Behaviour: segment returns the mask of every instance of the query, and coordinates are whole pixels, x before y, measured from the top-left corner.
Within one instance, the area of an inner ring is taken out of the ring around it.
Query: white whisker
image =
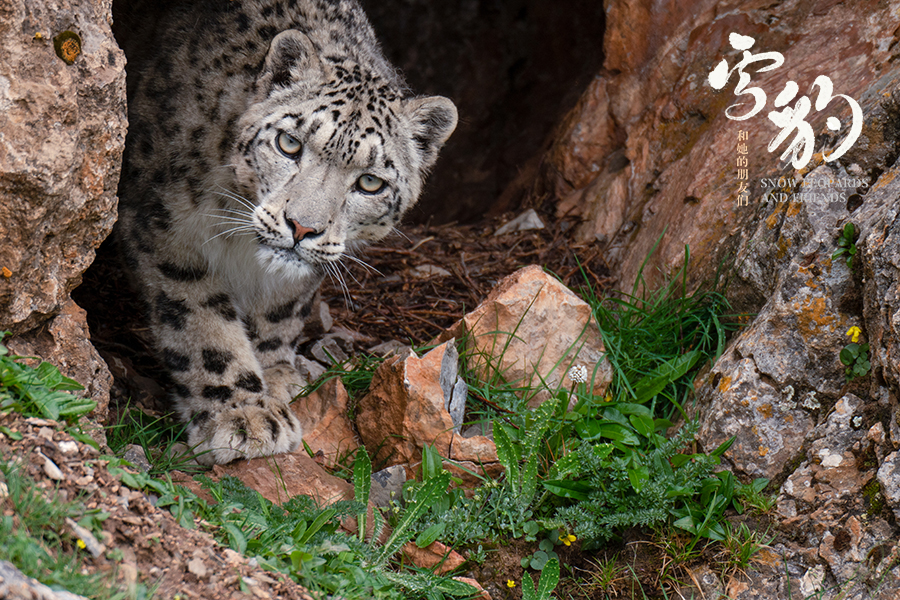
[[[238,223],[248,225],[252,225],[252,221],[248,219],[244,218],[231,217],[227,216],[205,214],[205,216],[219,220],[220,224],[229,223]]]
[[[221,236],[226,235],[230,237],[234,235],[246,235],[253,234],[255,231],[253,227],[245,225],[241,225],[243,226],[234,227],[219,233],[205,241],[204,245],[209,242]]]
[[[378,269],[359,258],[350,254],[346,253],[343,256],[358,264],[368,271],[372,273],[376,274],[380,276],[384,276],[384,274],[378,270]]]
[[[403,238],[408,242],[412,243],[412,240],[403,232],[395,227],[391,229],[393,233]]]

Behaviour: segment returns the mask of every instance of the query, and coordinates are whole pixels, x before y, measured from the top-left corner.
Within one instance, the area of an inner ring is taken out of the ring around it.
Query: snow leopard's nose
[[[294,241],[296,243],[306,238],[316,237],[322,233],[314,229],[302,226],[300,223],[293,219],[287,219],[288,224],[291,229]]]

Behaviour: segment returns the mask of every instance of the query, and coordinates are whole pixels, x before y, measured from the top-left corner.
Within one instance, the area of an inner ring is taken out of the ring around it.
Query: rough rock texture
[[[628,290],[649,250],[665,231],[660,247],[644,274],[652,282],[680,266],[685,243],[690,245],[698,281],[711,275],[725,254],[740,245],[747,227],[773,213],[773,208],[758,205],[759,197],[772,189],[763,187],[762,178],[794,173],[777,159],[787,143],[771,154],[765,146],[781,131],[765,116],[788,80],[795,80],[804,95],[818,75],[830,76],[836,91],[859,100],[866,115],[881,99],[895,77],[888,72],[894,49],[892,39],[900,17],[894,9],[874,1],[850,4],[795,0],[775,4],[698,0],[661,9],[649,1],[634,2],[608,1],[604,66],[560,127],[546,156],[539,187],[557,200],[558,214],[582,217],[576,238],[604,245],[608,262]],[[732,31],[757,39],[751,52],[778,51],[785,57],[783,67],[757,74],[755,65],[749,68],[753,84],[766,91],[768,108],[746,121],[728,120],[724,109],[738,101],[733,92],[737,76],[733,76],[724,89],[716,91],[706,81],[709,72],[724,57],[733,67],[741,55],[728,44]],[[738,130],[747,130],[751,206],[737,206],[736,149]],[[823,132],[825,117],[834,115],[849,125],[849,107],[838,99],[821,112],[811,111],[808,119],[815,133]],[[856,145],[864,145],[867,131]],[[821,137],[815,152],[822,149]]]
[[[465,339],[469,367],[478,370],[483,380],[489,381],[499,373],[507,383],[540,389],[543,381],[551,391],[561,384],[569,385],[566,375],[572,365],[586,365],[595,395],[603,394],[611,378],[611,366],[602,356],[605,352],[599,330],[593,320],[591,307],[539,266],[533,265],[519,270],[502,280],[481,304],[440,339],[452,336]]]
[[[359,447],[348,416],[349,397],[340,379],[333,379],[328,381],[308,396],[299,398],[292,403],[291,407],[300,421],[303,429],[303,439],[313,452],[325,465],[334,466],[342,459]]]
[[[894,533],[893,528],[883,517],[875,479],[877,460],[875,449],[878,437],[869,435],[871,416],[866,414],[865,400],[849,393],[839,400],[826,420],[811,433],[806,458],[785,482],[778,500],[778,512],[784,525],[794,533],[788,545],[794,552],[807,554],[808,567],[814,566],[818,560],[826,563],[832,576],[842,585],[855,577],[875,548],[882,546]]]
[[[0,35],[4,41],[0,50],[0,241],[0,330],[22,333],[39,325],[60,311],[94,256],[94,250],[109,233],[116,218],[116,192],[126,127],[124,56],[114,41],[110,28],[110,0],[93,0],[89,2],[12,0],[0,7]],[[70,45],[70,65],[56,54],[53,38],[68,30],[80,36],[80,52]]]
[[[456,381],[456,364],[448,365],[445,356],[457,357],[453,339],[429,351],[422,359],[413,354],[391,357],[375,372],[369,393],[359,401],[356,423],[361,438],[372,458],[373,463],[391,465],[404,464],[413,472],[418,469],[424,445],[433,445],[441,456],[450,459],[459,465],[476,472],[484,471],[490,475],[497,475],[500,470],[495,446],[491,440],[483,436],[465,437],[455,432],[460,423],[455,423],[448,408],[452,398],[445,395],[448,388],[451,394],[460,393],[456,386],[441,386],[441,379]],[[447,371],[451,367],[453,372],[448,378]]]
[[[353,499],[353,484],[326,473],[320,465],[301,450],[292,454],[285,454],[242,461],[237,461],[228,465],[216,465],[211,473],[215,479],[228,475],[238,478],[247,486],[257,491],[264,497],[274,503],[281,504],[296,495],[307,495],[314,499],[319,506],[326,506],[334,501]]]
[[[815,415],[825,414],[839,397],[844,383],[843,368],[838,357],[849,327],[862,325],[859,288],[845,262],[832,260],[836,224],[850,217],[844,204],[791,204],[789,217],[783,212],[758,224],[753,238],[759,242],[737,266],[738,274],[761,290],[774,279],[774,290],[749,327],[743,330],[714,367],[706,380],[710,385],[700,388],[701,423],[700,437],[710,450],[733,435],[738,439],[727,455],[739,471],[753,477],[775,477],[799,455],[805,437],[816,425]],[[826,182],[841,175],[824,165],[807,176],[807,183]],[[778,248],[792,248],[794,252],[778,257]],[[779,223],[777,238],[771,233]]]
[[[106,364],[91,343],[85,312],[69,299],[63,306],[61,312],[43,326],[25,336],[11,339],[7,344],[11,352],[23,356],[37,356],[57,366],[62,374],[85,385],[85,390],[77,393],[89,397],[96,402],[98,406],[89,414],[96,422],[105,423],[107,418],[112,378]]]

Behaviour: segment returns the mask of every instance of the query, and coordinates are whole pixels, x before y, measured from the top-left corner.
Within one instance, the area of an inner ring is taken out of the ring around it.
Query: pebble
[[[44,460],[43,469],[48,478],[57,481],[61,481],[65,479],[64,475],[56,464],[42,453],[38,452],[38,453]]]
[[[189,571],[193,574],[199,579],[204,579],[208,576],[208,571],[204,561],[198,558],[193,558],[188,562],[187,566]]]
[[[60,452],[67,455],[76,453],[78,450],[78,444],[73,441],[62,441],[57,444]]]

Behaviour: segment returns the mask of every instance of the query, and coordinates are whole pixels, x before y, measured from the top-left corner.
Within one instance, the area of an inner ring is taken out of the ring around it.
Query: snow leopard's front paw
[[[197,423],[196,419],[188,427],[189,443],[194,449],[198,462],[208,465],[223,464],[236,460],[292,452],[300,446],[302,439],[302,429],[299,421],[287,403],[270,397],[260,397],[255,404],[247,404],[225,409],[211,415],[203,422]]]

